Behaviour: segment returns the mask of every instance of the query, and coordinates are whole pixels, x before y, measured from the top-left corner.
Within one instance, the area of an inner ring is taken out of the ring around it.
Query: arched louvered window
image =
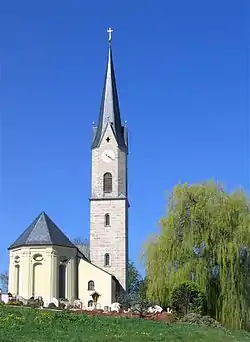
[[[110,258],[110,254],[106,253],[104,257],[104,266],[110,266],[111,262]]]
[[[104,193],[111,193],[112,191],[112,174],[108,172],[104,174],[103,179],[103,189]]]
[[[110,214],[105,214],[104,221],[105,219],[105,226],[110,226]]]
[[[88,283],[88,290],[94,291],[94,281],[90,280]]]

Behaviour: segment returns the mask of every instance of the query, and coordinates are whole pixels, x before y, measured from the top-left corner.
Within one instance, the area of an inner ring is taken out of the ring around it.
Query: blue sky
[[[97,120],[100,103],[108,49],[106,29],[110,26],[114,28],[113,41],[113,52],[122,119],[128,121],[130,144],[129,169],[129,197],[130,201],[129,236],[130,256],[142,270],[139,258],[142,244],[149,235],[157,230],[159,218],[166,213],[166,195],[177,182],[197,182],[213,178],[222,182],[231,190],[239,186],[249,190],[249,133],[248,100],[247,11],[246,2],[237,0],[121,1],[29,1],[1,1],[0,9],[1,115],[1,180],[0,225],[2,235],[0,241],[0,270],[7,269],[8,258],[7,247],[30,223],[43,209],[69,237],[89,237],[89,205],[91,166],[91,147],[92,121]]]

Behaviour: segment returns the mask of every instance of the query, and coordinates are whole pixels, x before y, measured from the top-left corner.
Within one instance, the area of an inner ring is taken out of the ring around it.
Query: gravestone
[[[104,313],[109,313],[110,311],[110,307],[108,306],[104,306]]]
[[[23,302],[24,305],[27,305],[28,302],[29,301],[21,296],[17,295],[16,298],[17,300]]]
[[[50,302],[50,303],[54,303],[56,306],[57,308],[59,306],[59,302],[58,299],[53,297]]]

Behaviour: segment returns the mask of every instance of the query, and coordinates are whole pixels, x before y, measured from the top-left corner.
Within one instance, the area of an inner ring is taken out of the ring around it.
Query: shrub
[[[118,301],[121,305],[122,309],[128,310],[126,309],[130,308],[131,309],[133,313],[138,314],[141,318],[145,316],[149,307],[153,305],[151,301],[144,297],[139,293],[124,293],[119,296]]]
[[[250,332],[250,322],[245,322],[244,327],[244,329],[248,332]]]
[[[21,301],[15,300],[11,300],[6,303],[7,305],[22,306],[23,304],[23,302]]]
[[[190,312],[201,314],[205,312],[205,296],[199,287],[196,283],[190,281],[186,281],[181,283],[174,288],[170,296],[172,309],[180,316],[183,316]]]
[[[201,314],[193,313],[189,313],[187,314],[181,318],[180,322],[185,323],[193,324],[206,327],[219,328],[223,328],[221,324],[217,321],[209,316],[202,316]]]
[[[156,320],[168,323],[174,323],[176,320],[176,318],[174,314],[173,313],[169,313],[164,311],[160,313],[157,313],[153,316],[155,320]]]

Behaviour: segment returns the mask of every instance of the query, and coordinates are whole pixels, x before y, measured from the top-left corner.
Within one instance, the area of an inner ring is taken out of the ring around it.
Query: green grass
[[[180,341],[190,342],[207,341],[211,342],[226,341],[226,342],[237,341],[241,342],[250,341],[250,334],[243,331],[227,332],[221,329],[211,329],[181,324],[168,324],[159,322],[115,317],[91,316],[62,313],[49,312],[44,310],[17,308],[2,306],[0,308],[0,341],[5,342],[13,341],[24,342],[40,342],[60,341],[58,342],[85,341],[91,342],[100,341],[129,341],[133,342],[142,341],[171,341],[175,342]]]

